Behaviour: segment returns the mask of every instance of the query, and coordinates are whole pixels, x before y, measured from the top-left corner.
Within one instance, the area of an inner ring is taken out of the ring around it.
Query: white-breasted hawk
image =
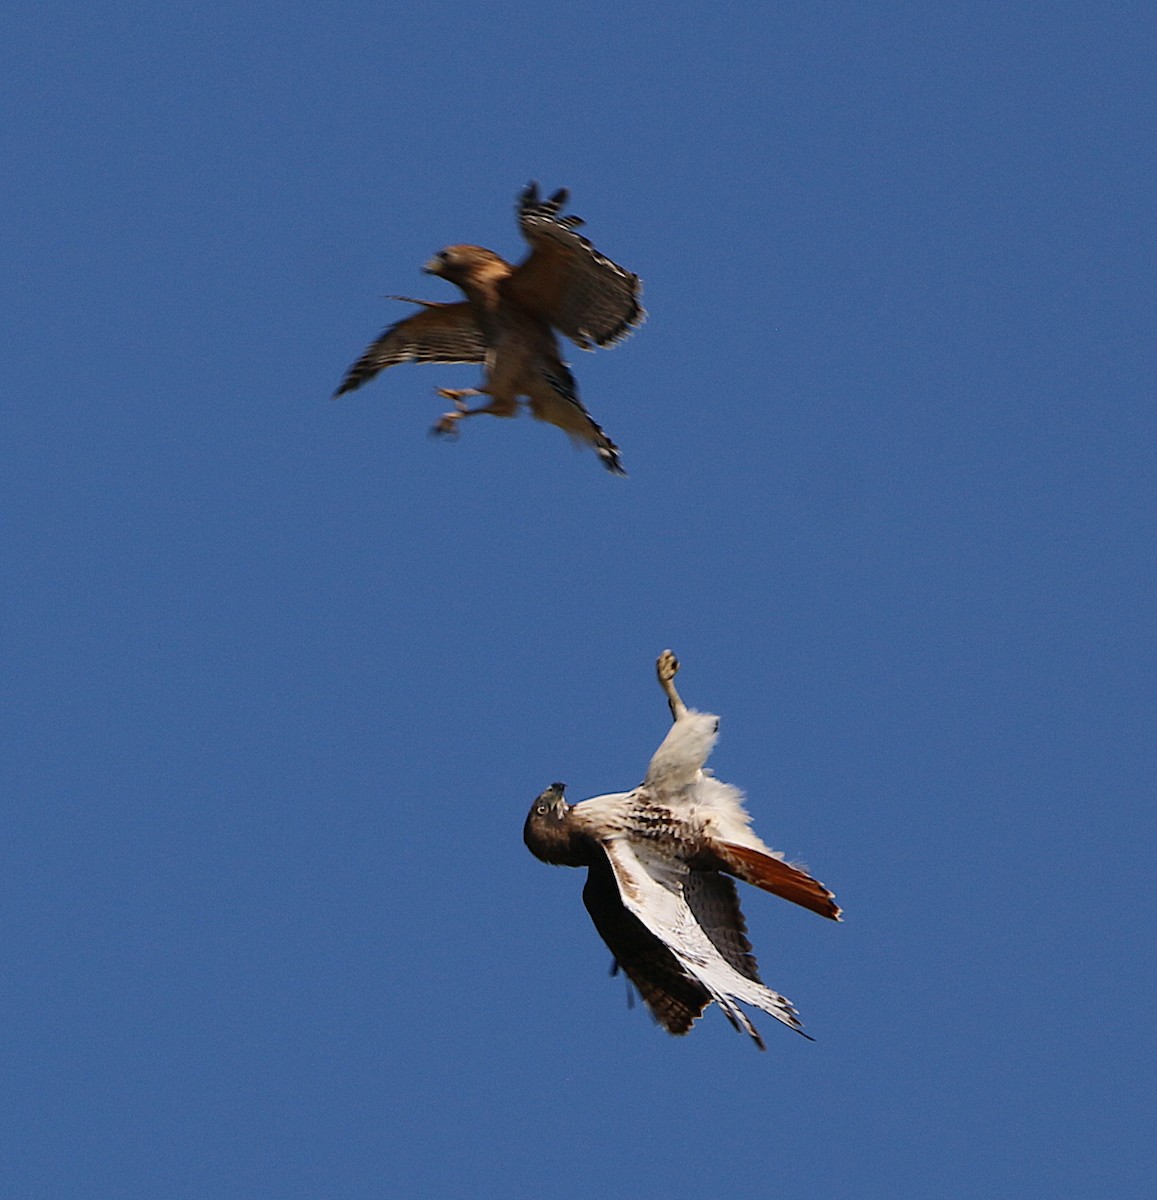
[[[754,833],[739,790],[714,778],[703,766],[717,738],[718,717],[686,708],[673,685],[679,662],[666,650],[656,663],[660,682],[666,692],[674,723],[650,762],[644,782],[629,792],[599,796],[572,806],[564,800],[564,785],[556,782],[536,799],[524,825],[524,839],[531,852],[547,863],[589,868],[582,900],[619,967],[637,988],[657,1021],[673,1034],[684,1034],[713,1000],[737,1029],[745,1030],[762,1050],[763,1041],[741,1005],[746,1004],[766,1012],[802,1034],[794,1005],[761,981],[732,876],[835,920],[841,917],[832,892],[797,866],[789,864]]]

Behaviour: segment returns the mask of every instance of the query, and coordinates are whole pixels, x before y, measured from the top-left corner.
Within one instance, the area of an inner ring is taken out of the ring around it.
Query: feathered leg
[[[433,435],[454,435],[458,433],[457,423],[465,417],[487,413],[501,417],[508,417],[514,415],[516,408],[513,402],[506,399],[492,398],[490,403],[473,409],[466,408],[464,397],[491,394],[485,389],[470,388],[462,389],[437,388],[437,394],[455,403],[455,411],[443,415],[430,430]]]

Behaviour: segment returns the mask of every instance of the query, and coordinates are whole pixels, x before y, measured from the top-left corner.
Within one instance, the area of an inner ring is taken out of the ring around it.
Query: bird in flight
[[[835,920],[841,919],[832,891],[768,847],[751,829],[741,791],[714,778],[703,766],[717,739],[718,717],[687,708],[674,687],[678,661],[668,649],[658,658],[657,673],[675,722],[651,759],[644,781],[631,791],[592,798],[572,806],[564,798],[565,784],[554,783],[534,801],[524,827],[524,841],[532,853],[546,863],[589,868],[582,898],[598,932],[655,1017],[671,1034],[684,1035],[712,1001],[716,1001],[734,1027],[747,1032],[762,1050],[765,1044],[740,1004],[763,1010],[798,1032],[804,1032],[792,1003],[762,983],[732,876]]]
[[[335,393],[335,398],[361,386],[385,368],[404,362],[483,363],[485,374],[480,388],[437,390],[456,406],[433,426],[434,434],[457,434],[461,420],[484,412],[501,418],[517,415],[519,396],[525,397],[532,416],[562,428],[576,443],[590,445],[610,472],[625,475],[616,445],[591,416],[579,398],[576,382],[560,354],[555,330],[585,350],[617,344],[643,320],[640,278],[600,254],[576,229],[584,223],[579,217],[561,214],[569,196],[565,188],[542,200],[533,181],[520,195],[517,208],[519,226],[531,253],[516,268],[488,249],[472,245],[449,245],[426,263],[423,270],[456,284],[466,300],[451,303],[391,297],[420,306],[418,312],[386,328],[349,370]],[[488,402],[476,408],[466,407],[467,396],[488,396]]]

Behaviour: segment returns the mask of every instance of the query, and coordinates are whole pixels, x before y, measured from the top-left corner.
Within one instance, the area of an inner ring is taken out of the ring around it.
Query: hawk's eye
[[[543,805],[539,805],[535,807],[538,814],[545,814],[547,811],[547,806]]]

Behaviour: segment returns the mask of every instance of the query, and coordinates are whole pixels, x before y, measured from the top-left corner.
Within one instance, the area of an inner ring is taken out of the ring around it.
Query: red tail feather
[[[831,919],[839,920],[841,912],[831,891],[807,874],[783,861],[748,847],[732,843],[719,843],[718,847],[729,871],[744,881]]]

